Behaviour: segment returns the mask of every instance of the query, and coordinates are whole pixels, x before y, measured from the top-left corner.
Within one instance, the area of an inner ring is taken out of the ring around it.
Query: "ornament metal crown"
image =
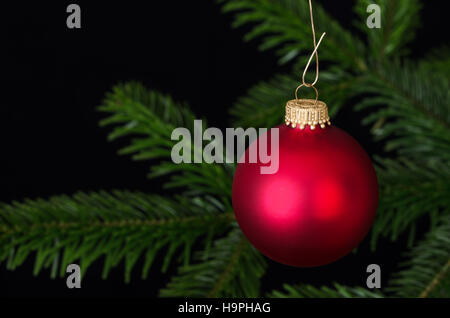
[[[318,124],[321,128],[325,128],[326,124],[331,125],[327,105],[323,102],[318,100],[310,99],[295,99],[287,102],[286,107],[285,121],[287,125],[293,128],[300,127],[298,128],[303,129],[307,126],[310,126],[310,130],[314,130]]]

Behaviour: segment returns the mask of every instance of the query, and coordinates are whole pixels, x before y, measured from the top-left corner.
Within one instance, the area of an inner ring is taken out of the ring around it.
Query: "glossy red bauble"
[[[232,197],[233,206],[237,220],[244,234],[255,247],[266,256],[278,262],[292,266],[307,267],[324,265],[337,260],[349,253],[361,242],[371,227],[376,213],[378,200],[378,188],[376,175],[370,159],[356,140],[339,128],[332,126],[312,130],[308,127],[302,129],[283,126],[279,127],[279,168],[275,174],[261,174],[260,166],[268,166],[261,163],[238,163],[233,182]],[[258,145],[255,140],[244,155],[248,158],[249,149]],[[267,141],[271,138],[269,129]]]

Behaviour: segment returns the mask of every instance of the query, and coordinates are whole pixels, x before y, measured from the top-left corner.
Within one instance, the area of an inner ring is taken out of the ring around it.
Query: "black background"
[[[115,154],[124,142],[107,143],[106,138],[109,129],[99,128],[97,123],[102,116],[95,109],[107,91],[115,84],[131,80],[141,81],[148,87],[172,95],[176,101],[187,101],[197,115],[207,117],[211,126],[224,128],[229,124],[228,108],[253,85],[278,73],[288,72],[293,65],[279,66],[274,52],[258,52],[258,41],[243,42],[242,38],[248,28],[231,29],[232,15],[221,14],[219,6],[212,1],[123,1],[117,2],[79,1],[82,13],[82,29],[69,30],[66,26],[66,8],[69,3],[17,2],[13,4],[2,4],[1,31],[0,170],[0,201],[5,202],[85,191],[104,189],[137,189],[145,191],[160,191],[158,181],[147,180],[148,163],[137,163]],[[15,272],[7,271],[4,264],[0,265],[0,297],[140,297],[155,296],[176,268],[163,275],[155,264],[147,281],[142,281],[137,270],[130,284],[123,283],[123,267],[115,268],[106,281],[101,279],[102,262],[97,262],[87,273],[80,290],[68,290],[63,279],[50,280],[48,270],[35,277],[32,273],[33,260],[29,260]],[[365,271],[368,264],[377,263],[383,268],[382,280],[384,284],[400,259],[400,253],[405,247],[405,238],[393,243],[384,239],[376,253],[369,252],[367,240],[361,245],[358,257],[352,254],[330,265],[312,269],[296,269],[271,262],[263,283],[264,292],[281,287],[282,283],[298,283],[329,284],[334,281],[352,285],[364,285],[367,275]],[[446,14],[441,1],[423,1],[422,25],[410,47],[412,58],[422,58],[430,49],[445,45]],[[380,147],[371,142],[368,129],[357,124],[360,115],[345,109],[332,121],[354,136],[370,154]],[[352,12],[353,0],[341,1],[319,1],[344,25],[353,30],[351,21],[358,18]]]

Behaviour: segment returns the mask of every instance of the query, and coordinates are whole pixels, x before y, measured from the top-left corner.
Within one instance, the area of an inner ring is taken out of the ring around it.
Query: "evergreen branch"
[[[448,272],[450,268],[450,257],[448,261],[436,275],[430,283],[425,289],[419,296],[419,298],[426,298],[430,296],[436,289],[444,280],[448,276]],[[446,294],[447,298],[450,293],[448,287],[446,290]]]
[[[218,278],[216,282],[211,290],[207,295],[207,297],[212,298],[216,297],[224,288],[231,278],[232,279],[233,272],[238,264],[240,258],[246,247],[248,247],[248,242],[245,237],[241,234],[241,238],[234,251],[229,258],[228,263]]]
[[[429,161],[450,159],[450,110],[448,106],[450,102],[449,82],[441,76],[430,73],[426,70],[413,67],[409,62],[402,65],[395,63],[380,67],[377,73],[368,75],[367,80],[358,87],[359,92],[363,94],[374,94],[374,96],[365,98],[357,106],[358,110],[373,107],[378,107],[376,111],[370,114],[362,123],[376,123],[373,131],[377,140],[390,138],[386,143],[386,151],[397,150],[399,154],[404,155],[425,158]]]
[[[284,107],[287,100],[292,99],[293,92],[298,85],[298,81],[294,76],[284,75],[279,75],[267,82],[262,82],[256,85],[249,90],[246,96],[239,98],[237,102],[231,107],[230,113],[233,117],[233,125],[237,127],[273,127],[283,123],[284,115]]]
[[[193,135],[194,127],[194,116],[186,106],[175,103],[171,98],[154,91],[149,91],[139,83],[129,83],[115,86],[112,92],[108,93],[102,105],[98,109],[111,115],[100,122],[102,126],[114,124],[115,128],[109,135],[109,141],[124,137],[133,137],[128,145],[118,153],[132,155],[134,160],[145,160],[154,159],[167,160],[162,163],[155,163],[151,169],[150,177],[157,177],[168,175],[172,176],[171,181],[165,184],[165,188],[181,188],[195,194],[203,193],[218,196],[227,207],[231,209],[230,195],[233,170],[233,166],[218,165],[203,163],[194,164],[188,163],[175,164],[171,159],[172,148],[178,141],[171,140],[172,131],[178,127],[186,127]],[[202,147],[198,148],[191,140],[183,140],[179,142],[186,142],[186,147],[191,150],[190,157],[199,156],[204,156]],[[203,135],[203,127],[199,134]]]
[[[450,83],[450,47],[446,46],[436,49],[432,49],[430,53],[424,59],[419,62],[419,68],[424,72],[431,74],[438,74],[439,77],[443,78],[448,83]]]
[[[59,264],[57,267],[53,267],[51,276],[64,275],[67,265],[79,261],[83,274],[95,260],[105,257],[103,277],[106,278],[111,268],[124,261],[125,265],[125,280],[129,282],[132,271],[140,257],[144,257],[144,265],[142,269],[142,278],[146,277],[156,254],[164,249],[167,249],[162,270],[166,270],[173,256],[178,249],[184,248],[184,262],[188,263],[192,244],[200,237],[208,235],[207,244],[214,234],[223,233],[230,225],[234,214],[221,212],[212,200],[207,198],[203,199],[196,198],[188,199],[180,197],[169,198],[125,191],[115,191],[108,193],[104,191],[90,194],[78,193],[72,197],[64,196],[54,197],[48,200],[27,200],[23,203],[15,202],[10,205],[4,204],[0,205],[0,262],[7,261],[7,269],[14,270],[35,252],[36,256],[34,272],[36,276],[42,269]]]
[[[245,40],[251,40],[257,38],[262,38],[261,50],[276,49],[282,63],[288,62],[304,53],[310,54],[312,45],[312,36],[308,1],[286,0],[222,0],[224,12],[233,12],[235,16],[234,27],[250,24],[253,29],[246,35]],[[327,37],[321,47],[321,59],[338,63],[351,69],[356,68],[363,71],[366,67],[361,57],[364,55],[364,46],[327,13],[319,4],[315,3],[314,8],[314,17],[317,34],[327,31]]]
[[[415,37],[415,30],[419,24],[419,14],[421,7],[419,0],[379,0],[375,1],[369,0],[358,0],[355,9],[356,13],[360,16],[360,20],[357,25],[368,37],[370,51],[369,58],[378,61],[384,61],[387,57],[404,55],[407,51],[405,46]],[[370,28],[366,25],[366,21],[369,15],[367,11],[368,6],[374,3],[379,4],[381,11],[381,28]]]
[[[415,234],[415,224],[422,217],[428,215],[430,218],[430,223],[432,227],[436,224],[436,218],[449,212],[450,200],[448,193],[450,193],[450,168],[448,164],[436,163],[431,167],[427,167],[419,163],[404,159],[397,160],[379,159],[378,161],[382,167],[378,169],[377,173],[380,184],[380,198],[379,205],[375,222],[372,228],[372,248],[375,249],[377,240],[382,236],[389,236],[393,240],[397,239],[404,231],[409,231],[409,244],[412,245]]]
[[[103,105],[99,107],[99,110],[108,114],[109,116],[100,122],[100,126],[115,125],[114,129],[108,136],[109,141],[113,141],[123,137],[131,136],[136,138],[131,140],[131,144],[120,151],[119,154],[133,155],[133,160],[163,159],[170,158],[170,151],[174,143],[171,139],[171,134],[174,128],[181,126],[193,130],[194,116],[186,106],[177,104],[169,97],[154,91],[148,91],[142,84],[131,82],[113,87],[112,92],[107,93]]]
[[[396,296],[403,297],[431,297],[448,298],[450,294],[450,217],[448,213],[440,218],[436,227],[426,235],[426,237],[407,254],[408,260],[401,265],[403,269],[393,277],[390,282],[390,291],[394,292]]]
[[[256,297],[259,295],[260,279],[265,271],[266,265],[265,260],[260,253],[253,248],[243,235],[239,229],[234,229],[226,237],[216,241],[212,250],[205,251],[196,255],[196,259],[198,263],[185,267],[179,268],[179,276],[175,276],[171,281],[166,288],[162,290],[160,295],[163,297]]]
[[[376,291],[372,291],[362,287],[349,287],[334,283],[334,288],[323,286],[319,288],[309,285],[294,285],[294,286],[286,284],[283,285],[284,291],[274,291],[269,294],[269,297],[280,298],[383,298],[384,296],[380,293]]]
[[[294,75],[278,75],[269,81],[259,83],[250,89],[246,96],[239,98],[230,111],[234,119],[233,125],[241,127],[273,127],[283,123],[285,107],[287,101],[294,98],[294,93],[296,88],[300,82]],[[353,87],[359,81],[351,75],[333,68],[328,72],[321,72],[321,82],[324,87],[320,92],[320,99],[325,100],[329,107],[330,116],[335,114],[352,95]],[[305,88],[298,92],[299,98],[315,98],[314,93]]]

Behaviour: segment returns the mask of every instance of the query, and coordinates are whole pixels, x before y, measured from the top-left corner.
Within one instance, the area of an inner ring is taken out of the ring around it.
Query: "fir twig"
[[[150,177],[159,177],[168,175],[172,178],[164,184],[165,188],[179,188],[192,195],[198,195],[211,194],[219,199],[231,210],[230,192],[234,167],[229,165],[218,165],[203,163],[199,164],[187,163],[176,164],[172,162],[171,155],[172,148],[178,141],[171,140],[172,131],[178,127],[184,127],[190,130],[192,137],[194,128],[194,115],[185,104],[176,103],[169,97],[154,91],[148,90],[141,84],[134,82],[115,86],[112,91],[108,94],[99,110],[110,115],[101,121],[101,126],[114,125],[114,129],[108,136],[110,141],[125,137],[131,138],[130,144],[121,150],[120,154],[132,155],[134,160],[153,160]],[[189,146],[192,158],[195,153],[203,155],[203,148],[198,149],[192,141]],[[204,120],[203,130],[207,124]]]
[[[255,297],[259,296],[260,279],[265,272],[266,262],[259,252],[254,249],[246,239],[238,228],[228,233],[228,236],[215,242],[213,250],[208,250],[196,255],[197,264],[180,268],[179,275],[174,277],[167,287],[161,291],[161,296],[166,297]]]
[[[447,213],[440,218],[436,227],[427,234],[425,238],[406,254],[407,261],[401,265],[403,270],[396,274],[390,282],[390,286],[389,291],[394,292],[396,296],[405,297],[448,297],[450,289],[450,277],[449,273],[450,253],[450,218]]]
[[[79,261],[83,274],[95,260],[105,256],[103,278],[107,277],[109,270],[123,260],[125,264],[125,281],[130,280],[132,270],[140,256],[144,257],[144,264],[141,277],[145,278],[157,252],[164,248],[168,248],[163,267],[165,271],[177,249],[184,247],[184,261],[188,262],[192,244],[200,237],[208,235],[209,239],[205,240],[205,244],[212,240],[213,235],[222,233],[230,227],[234,214],[221,212],[212,200],[198,198],[188,199],[180,197],[168,198],[127,191],[115,191],[111,193],[101,192],[88,194],[78,193],[72,197],[64,196],[54,197],[49,200],[28,200],[23,203],[15,202],[10,205],[0,205],[0,261],[7,261],[7,268],[13,270],[22,264],[32,253],[36,253],[35,274],[46,268],[54,265],[55,260],[59,260],[59,274],[63,275],[68,264]],[[56,277],[57,269],[53,269],[52,276]]]
[[[284,298],[381,298],[384,296],[377,291],[371,291],[366,288],[360,287],[349,287],[334,283],[332,288],[325,286],[319,288],[309,285],[298,285],[294,286],[285,284],[283,286],[284,291],[274,291],[268,295],[269,297]]]

